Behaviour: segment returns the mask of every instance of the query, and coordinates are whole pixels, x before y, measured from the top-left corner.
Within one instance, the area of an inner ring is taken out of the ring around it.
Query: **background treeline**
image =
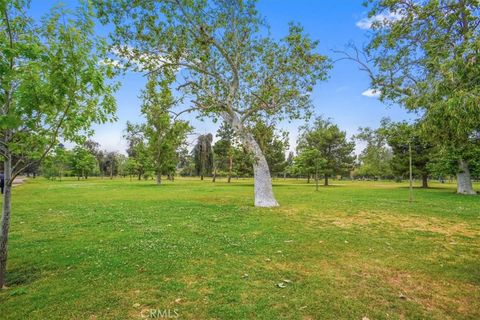
[[[410,149],[411,151],[413,177],[421,182],[423,187],[428,187],[429,178],[443,181],[454,178],[457,171],[457,164],[454,155],[446,153],[423,133],[421,123],[393,122],[388,119],[383,119],[378,128],[359,128],[358,133],[349,139],[346,133],[330,120],[319,117],[300,128],[299,136],[295,153],[289,150],[288,133],[278,129],[274,123],[257,122],[251,129],[254,136],[265,155],[273,178],[304,178],[328,185],[330,179],[356,179],[371,180],[386,179],[400,181],[408,179],[409,173]],[[176,176],[208,178],[215,182],[218,177],[226,178],[229,183],[232,179],[253,176],[253,166],[254,156],[242,145],[229,124],[223,123],[215,134],[201,134],[194,137],[194,143],[189,145],[186,139],[193,129],[183,122],[183,127],[179,130],[175,121],[167,117],[164,122],[171,124],[157,127],[159,132],[149,133],[154,125],[127,123],[124,136],[128,144],[126,154],[104,151],[97,142],[90,140],[69,150],[61,144],[52,150],[41,165],[31,166],[26,174],[37,175],[39,172],[48,179],[60,179],[65,176],[73,176],[83,180],[93,176],[112,178],[118,176],[134,179],[156,179],[160,184],[162,175],[171,181]],[[474,179],[480,179],[480,151],[475,153],[472,163],[472,175]],[[356,144],[363,149],[359,154],[355,154]],[[158,140],[159,136],[163,137],[163,150]],[[175,134],[168,138],[167,133],[173,130]]]

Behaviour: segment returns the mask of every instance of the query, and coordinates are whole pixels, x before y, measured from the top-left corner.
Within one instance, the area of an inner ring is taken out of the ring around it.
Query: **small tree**
[[[117,165],[118,175],[124,178],[128,175],[129,175],[128,160],[128,158],[123,154],[117,153]]]
[[[148,146],[145,135],[145,130],[144,125],[134,124],[127,122],[127,128],[126,126],[124,137],[127,141],[128,145],[127,152],[129,159],[132,159],[131,163],[134,164],[135,172],[139,181],[152,167],[151,158],[149,154]]]
[[[86,134],[90,133],[91,123],[101,123],[110,119],[115,109],[115,103],[112,94],[115,88],[105,80],[113,75],[109,66],[101,63],[105,51],[98,39],[93,37],[93,25],[92,14],[87,6],[81,8],[72,16],[57,7],[42,20],[42,25],[38,26],[26,15],[27,0],[0,1],[0,53],[0,137],[0,153],[4,162],[5,191],[3,201],[0,243],[0,288],[5,285],[8,235],[11,211],[11,189],[14,178],[34,162],[42,161],[52,148],[58,144],[60,136],[67,141],[82,142]]]
[[[92,139],[87,139],[83,144],[84,147],[96,158],[99,172],[102,178],[110,173],[109,167],[107,163],[106,151],[102,151],[100,148],[100,144]]]
[[[396,123],[384,122],[387,142],[392,151],[392,158],[390,162],[394,174],[404,176],[408,174],[409,170],[409,151],[411,146],[412,156],[412,166],[415,174],[420,176],[422,180],[422,188],[428,188],[428,180],[429,172],[428,165],[431,160],[432,154],[434,149],[434,145],[426,140],[423,136],[421,132],[418,124],[411,125],[405,122]]]
[[[385,131],[380,128],[375,130],[367,127],[368,128],[359,128],[360,133],[355,136],[356,139],[366,144],[365,148],[363,149],[358,158],[359,162],[354,175],[358,176],[376,178],[381,178],[392,177],[393,173],[391,167],[392,152],[389,146],[388,147]]]
[[[328,187],[328,179],[333,175],[342,174],[350,171],[353,167],[354,158],[353,153],[355,146],[355,142],[346,140],[346,132],[340,130],[337,125],[333,124],[330,120],[325,120],[320,117],[315,120],[313,126],[304,127],[299,140],[297,148],[299,155],[306,149],[311,150],[317,150],[322,158],[326,161],[323,169],[324,179],[324,185]]]
[[[327,173],[327,168],[328,162],[323,156],[321,151],[316,148],[302,148],[300,153],[295,159],[294,165],[295,165],[297,171],[306,174],[310,177],[312,175],[314,176],[317,192],[319,187],[319,175]]]
[[[94,155],[90,153],[87,149],[82,146],[76,146],[70,154],[70,160],[69,160],[72,171],[77,177],[77,179],[83,178],[87,179],[90,174],[94,172],[97,165],[96,160]]]

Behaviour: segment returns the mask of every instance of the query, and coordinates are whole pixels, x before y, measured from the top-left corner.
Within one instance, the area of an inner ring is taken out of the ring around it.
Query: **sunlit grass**
[[[316,192],[314,185],[297,179],[275,180],[275,193],[282,207],[273,209],[253,208],[252,180],[235,180],[231,183],[178,179],[158,187],[153,182],[124,179],[48,182],[40,177],[15,188],[10,242],[8,283],[9,289],[0,293],[0,319],[137,319],[153,310],[170,310],[170,315],[178,314],[180,319],[359,319],[366,316],[370,319],[479,319],[480,313],[480,197],[455,195],[454,185],[433,183],[430,190],[414,189],[414,203],[408,203],[408,188],[406,183],[332,181],[333,185]]]

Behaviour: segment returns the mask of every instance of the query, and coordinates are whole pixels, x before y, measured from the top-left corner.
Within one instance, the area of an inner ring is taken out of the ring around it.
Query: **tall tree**
[[[212,134],[207,134],[198,136],[197,142],[192,151],[194,159],[196,172],[201,178],[202,181],[205,175],[211,175],[213,168],[213,155],[212,144],[213,138]]]
[[[346,132],[339,129],[337,125],[333,124],[330,120],[319,117],[314,122],[312,126],[305,126],[302,130],[302,132],[298,142],[297,151],[299,155],[305,150],[317,150],[319,154],[326,162],[323,167],[324,181],[324,185],[327,186],[329,177],[348,172],[352,169],[355,158],[353,155],[355,144],[353,141],[347,141]]]
[[[139,180],[149,171],[152,166],[151,159],[149,155],[148,146],[145,135],[145,125],[135,124],[128,122],[125,130],[124,137],[127,141],[128,145],[127,152],[129,159],[133,159],[135,161],[131,161],[131,168],[135,168],[135,172]]]
[[[60,137],[67,141],[81,142],[93,123],[101,123],[110,119],[115,109],[115,103],[112,94],[115,88],[105,80],[113,75],[111,67],[101,63],[105,51],[100,40],[94,37],[92,14],[88,5],[83,6],[73,15],[55,7],[42,21],[42,25],[37,25],[27,14],[28,0],[0,1],[0,70],[0,151],[4,164],[5,188],[2,211],[2,227],[0,239],[0,287],[5,286],[8,235],[11,211],[11,188],[14,178],[34,161],[41,161],[58,142]]]
[[[317,42],[310,39],[299,25],[290,24],[288,34],[279,41],[270,37],[265,24],[256,9],[254,0],[214,1],[194,0],[150,1],[111,0],[95,0],[103,22],[114,22],[113,44],[127,65],[136,65],[137,69],[146,70],[152,73],[167,74],[180,70],[181,76],[177,79],[179,89],[193,98],[191,109],[214,119],[221,118],[234,129],[238,137],[255,156],[253,164],[254,174],[255,206],[269,207],[279,205],[274,197],[269,169],[264,155],[249,129],[253,122],[268,118],[272,119],[297,118],[310,110],[310,94],[318,81],[325,79],[329,64],[324,56],[317,53]]]
[[[216,135],[218,139],[215,143],[213,149],[214,153],[215,167],[219,170],[227,172],[227,182],[230,184],[233,170],[233,162],[235,143],[234,132],[229,123],[223,122],[218,130]]]
[[[191,127],[186,121],[171,119],[170,112],[176,102],[173,96],[167,80],[162,80],[158,81],[155,77],[150,77],[143,95],[144,101],[142,108],[142,113],[146,118],[146,124],[143,128],[152,162],[156,175],[156,180],[157,184],[161,184],[161,175],[166,174],[172,177],[177,167],[178,159],[177,152],[185,142],[187,134],[191,131]]]
[[[380,93],[382,100],[396,102],[411,110],[420,111],[423,115],[423,129],[449,154],[456,157],[457,167],[457,194],[474,194],[471,180],[470,169],[475,141],[480,131],[480,110],[479,106],[480,86],[479,56],[480,46],[480,2],[476,0],[370,0],[371,7],[370,16],[396,17],[393,19],[376,19],[372,26],[370,42],[365,49],[367,60],[360,61],[358,52],[347,56],[360,62],[363,70],[369,71],[373,89]]]

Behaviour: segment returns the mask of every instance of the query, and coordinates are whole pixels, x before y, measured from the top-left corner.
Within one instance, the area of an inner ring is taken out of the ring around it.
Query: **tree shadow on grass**
[[[413,186],[413,189],[416,190],[426,190],[424,191],[433,190],[437,190],[454,191],[457,189],[448,187],[443,187],[429,186],[428,188],[424,188],[420,186]],[[398,189],[409,189],[409,186],[399,186]]]
[[[26,266],[28,267],[23,267],[11,269],[7,269],[6,280],[6,287],[12,287],[31,284],[32,283],[39,279],[42,271],[38,268],[30,266]]]

